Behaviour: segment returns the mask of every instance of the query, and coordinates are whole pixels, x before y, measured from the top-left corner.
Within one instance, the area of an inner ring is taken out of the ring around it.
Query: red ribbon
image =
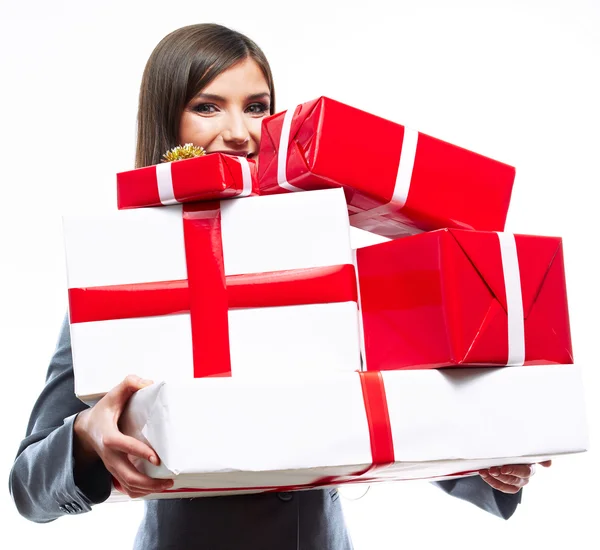
[[[269,307],[357,301],[356,277],[352,264],[230,276],[225,277],[224,270],[219,202],[183,204],[183,222],[188,280],[182,280],[69,289],[70,322],[75,323],[130,318],[148,317],[190,312],[193,347],[194,377],[231,375],[229,349],[228,309],[237,308]]]
[[[305,484],[299,484],[280,486],[226,487],[207,488],[195,487],[163,490],[164,493],[200,493],[250,491],[273,492],[290,491],[341,485],[352,483],[368,483],[380,481],[403,480],[403,477],[381,479],[375,475],[365,476],[367,472],[372,472],[395,462],[393,441],[385,388],[381,372],[359,372],[366,415],[369,429],[372,460],[372,464],[361,470],[345,476],[326,476]],[[452,477],[462,477],[477,473],[477,469],[444,475],[410,479],[432,479]],[[113,482],[117,490],[123,492],[117,480],[113,478]]]
[[[392,434],[384,382],[381,372],[377,371],[359,373],[361,382],[363,396],[369,429],[371,449],[374,466],[380,466],[393,463],[395,460]]]
[[[448,479],[461,478],[477,474],[479,470],[469,470],[469,471],[453,473],[445,475],[430,476],[415,478],[407,478],[400,475],[394,478],[366,477],[350,477],[339,478],[331,477],[301,485],[267,486],[236,487],[194,488],[187,488],[169,489],[160,492],[165,493],[193,493],[226,492],[251,491],[255,490],[267,493],[272,493],[323,488],[329,486],[338,486],[353,483],[367,483],[397,481],[401,481],[436,480],[441,478]],[[113,482],[117,491],[124,492],[115,484],[116,480],[113,476]],[[329,479],[329,482],[323,481]]]
[[[227,491],[256,490],[267,492],[287,491],[344,484],[359,481],[365,482],[376,481],[376,477],[362,477],[367,473],[386,466],[395,462],[393,441],[385,388],[381,372],[357,372],[360,378],[364,404],[370,437],[370,442],[372,462],[368,467],[346,476],[326,476],[303,485],[222,488],[183,488],[166,490],[165,493]]]

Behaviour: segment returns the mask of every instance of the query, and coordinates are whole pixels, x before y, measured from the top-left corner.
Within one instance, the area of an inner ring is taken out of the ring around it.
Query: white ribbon
[[[162,205],[171,205],[181,203],[175,198],[172,179],[171,163],[162,163],[155,166],[159,197]],[[250,195],[252,191],[252,178],[249,163],[245,157],[236,157],[241,166],[242,180],[242,190],[239,197],[244,197]]]
[[[287,163],[288,149],[290,137],[291,125],[295,111],[297,108],[287,110],[284,117],[280,139],[278,154],[277,175],[278,185],[286,190],[294,192],[304,191],[303,189],[293,186],[287,182]]]
[[[401,150],[394,188],[390,202],[376,208],[351,215],[350,217],[353,222],[369,219],[375,216],[397,211],[404,207],[409,194],[412,177],[418,142],[418,131],[405,126]]]
[[[380,214],[400,209],[404,206],[407,200],[411,182],[418,141],[418,131],[405,126],[401,150],[394,188],[390,202],[386,204],[371,210],[350,215],[357,222],[361,217],[370,218],[375,214]],[[286,190],[296,192],[304,190],[290,184],[287,180],[287,161],[292,119],[298,107],[287,110],[284,117],[280,138],[278,153],[277,170],[278,185]]]
[[[162,163],[157,165],[156,166],[156,175],[158,187],[158,191],[160,200],[163,205],[172,205],[180,203],[174,196],[171,167],[171,163]]]
[[[252,180],[250,168],[248,161],[246,157],[238,157],[241,166],[242,176],[242,192],[237,197],[245,197],[251,194],[252,190]]]
[[[520,366],[524,364],[525,358],[525,346],[524,315],[519,266],[515,236],[510,233],[497,233],[499,239],[501,256],[505,285],[508,322],[508,357],[507,366]]]
[[[394,188],[390,202],[386,204],[368,211],[351,214],[352,219],[357,221],[363,218],[370,219],[373,215],[381,214],[400,209],[405,205],[410,188],[418,141],[418,131],[405,127]],[[295,108],[287,110],[284,116],[279,144],[277,166],[277,177],[279,186],[289,191],[297,192],[304,190],[290,184],[287,180],[287,167],[288,151],[292,121],[295,113],[299,106]]]
[[[411,182],[418,142],[418,131],[405,127],[400,157],[393,194],[390,204],[399,209],[403,207],[407,200]]]

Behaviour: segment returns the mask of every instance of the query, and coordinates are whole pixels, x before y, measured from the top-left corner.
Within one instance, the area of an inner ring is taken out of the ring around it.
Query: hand
[[[535,464],[527,464],[525,465],[507,465],[500,467],[493,467],[488,469],[480,470],[479,473],[483,480],[492,487],[505,493],[516,494],[521,488],[526,485],[535,472]],[[552,462],[551,459],[538,463],[545,467],[550,467]]]
[[[108,393],[92,407],[79,413],[74,424],[76,463],[88,463],[100,458],[115,480],[115,487],[132,498],[136,498],[168,489],[173,485],[173,480],[155,479],[140,473],[133,465],[128,455],[148,460],[156,466],[160,461],[158,456],[152,448],[137,439],[125,435],[118,429],[118,421],[125,406],[131,395],[152,382],[130,375]]]

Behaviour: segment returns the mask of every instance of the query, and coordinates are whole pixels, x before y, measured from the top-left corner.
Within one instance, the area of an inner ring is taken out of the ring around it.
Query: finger
[[[116,490],[122,493],[126,492],[125,491],[120,483],[117,478],[113,475],[111,475],[113,485]]]
[[[151,447],[140,441],[132,437],[123,434],[117,430],[114,430],[114,432],[104,437],[103,442],[105,447],[111,451],[117,451],[140,458],[150,461],[154,465],[160,465],[160,459],[156,453]]]
[[[158,479],[149,477],[135,469],[131,463],[122,456],[114,456],[107,467],[123,490],[128,494],[131,492],[148,493],[154,493],[163,491],[173,486],[173,480],[167,479]]]
[[[131,488],[127,490],[121,486],[117,479],[113,475],[113,483],[116,489],[120,492],[133,499],[140,498],[152,494],[151,492],[143,491],[136,490]]]
[[[518,465],[507,465],[500,467],[491,468],[490,471],[491,474],[498,473],[506,475],[509,475],[521,478],[527,478],[527,479],[533,475],[535,471],[535,465],[529,464],[522,464]]]
[[[491,474],[491,477],[507,485],[510,485],[518,487],[522,487],[528,483],[529,478],[523,478],[515,476],[502,474]]]
[[[550,467],[552,464],[552,460],[549,460],[538,463],[540,464],[544,467]]]
[[[128,496],[133,499],[134,498],[139,498],[147,495],[152,493],[144,492],[139,492],[132,490],[126,491],[122,486],[116,478],[113,475],[112,478],[113,484],[116,490]]]
[[[116,409],[120,415],[120,413],[131,395],[140,389],[152,384],[152,381],[143,379],[135,375],[129,375],[119,384],[110,390],[103,398],[106,404]]]
[[[489,474],[483,473],[485,474],[480,474],[483,480],[493,488],[505,493],[513,494],[517,493],[521,488],[517,487],[503,483]]]

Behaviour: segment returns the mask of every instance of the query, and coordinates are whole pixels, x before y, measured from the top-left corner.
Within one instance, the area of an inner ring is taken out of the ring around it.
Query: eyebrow
[[[200,93],[195,96],[195,99],[206,99],[208,100],[225,102],[228,100],[222,96],[214,94],[204,93]],[[247,96],[246,100],[270,99],[270,94],[266,92],[254,94]]]

